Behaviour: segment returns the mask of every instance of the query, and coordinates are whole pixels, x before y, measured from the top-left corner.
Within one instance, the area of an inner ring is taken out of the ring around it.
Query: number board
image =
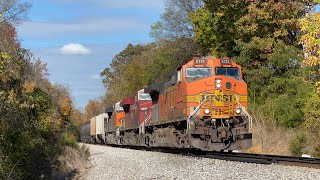
[[[196,59],[198,60],[194,60],[194,64],[206,64],[206,59]]]
[[[233,62],[229,59],[221,59],[220,62],[222,64],[231,64]]]

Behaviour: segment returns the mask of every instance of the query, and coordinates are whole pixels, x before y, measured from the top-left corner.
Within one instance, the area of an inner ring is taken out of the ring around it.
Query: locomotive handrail
[[[201,106],[204,102],[208,101],[207,97],[206,99],[205,97],[204,100],[200,103],[199,104],[194,110],[194,111],[190,113],[189,117],[187,119],[187,132],[190,128],[190,121],[191,117],[195,115],[197,112],[197,110],[198,112]]]
[[[234,95],[237,101],[237,103],[241,110],[241,115],[243,111],[244,115],[244,116],[248,121],[249,125],[249,129],[252,129],[252,117],[240,103],[240,101],[237,95],[235,93]]]
[[[141,125],[139,127],[139,133],[141,134],[145,134],[145,123],[149,121],[150,119],[151,121],[152,115],[152,111],[148,114],[150,115],[146,117],[146,120],[145,118],[142,124],[141,122]]]

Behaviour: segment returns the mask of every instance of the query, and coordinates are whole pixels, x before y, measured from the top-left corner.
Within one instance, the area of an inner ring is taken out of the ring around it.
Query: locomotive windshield
[[[151,98],[149,94],[147,93],[142,93],[140,94],[139,95],[139,100],[151,100]]]
[[[187,78],[198,78],[207,77],[212,75],[212,68],[201,68],[203,67],[199,68],[196,67],[192,68],[187,68],[185,69],[185,73]]]
[[[237,68],[231,68],[217,67],[216,70],[216,75],[222,75],[226,76],[239,77],[239,69]]]
[[[116,108],[115,108],[117,112],[123,112],[124,111],[123,107],[120,106],[120,103],[117,103],[116,106]]]

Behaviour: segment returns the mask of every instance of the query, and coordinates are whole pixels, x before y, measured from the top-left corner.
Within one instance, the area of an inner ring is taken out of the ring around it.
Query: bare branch
[[[2,15],[2,19],[0,19],[0,22],[3,21],[9,22],[13,24],[18,24],[25,20],[27,20],[27,14],[31,6],[31,3],[28,2],[28,0],[3,0],[1,4],[0,5],[0,14]]]

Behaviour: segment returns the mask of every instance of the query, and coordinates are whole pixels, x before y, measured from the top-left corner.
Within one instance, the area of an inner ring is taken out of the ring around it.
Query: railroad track
[[[203,154],[199,156],[201,157],[212,158],[217,159],[233,161],[237,161],[244,162],[262,164],[279,164],[295,166],[306,167],[320,169],[320,158],[310,158],[304,157],[286,156],[270,155],[260,154],[239,153],[231,152],[203,152]]]
[[[297,157],[295,156],[281,156],[275,155],[257,154],[246,153],[230,152],[207,151],[202,151],[196,150],[192,151],[183,149],[161,148],[150,148],[135,146],[125,146],[111,145],[114,147],[130,148],[131,149],[151,151],[156,151],[165,153],[169,153],[178,154],[200,158],[208,158],[232,161],[261,164],[280,164],[293,166],[306,167],[320,169],[320,158]]]

